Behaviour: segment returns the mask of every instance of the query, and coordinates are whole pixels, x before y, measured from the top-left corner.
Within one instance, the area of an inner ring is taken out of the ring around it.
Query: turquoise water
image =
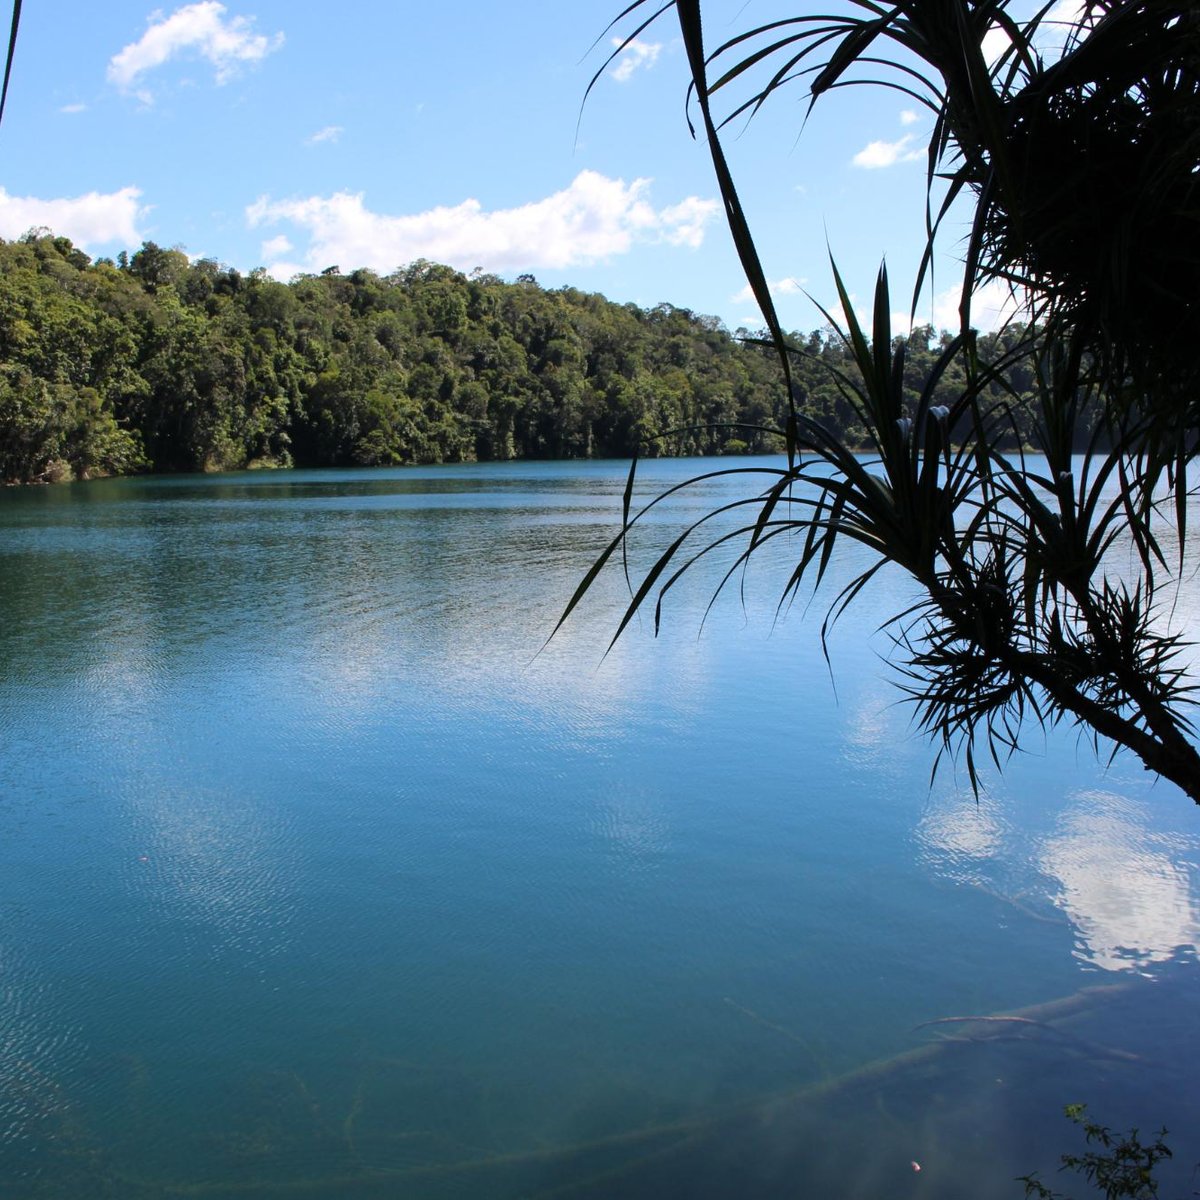
[[[832,638],[832,678],[819,647],[820,603],[773,621],[780,576],[765,562],[699,626],[709,592],[702,580],[673,594],[660,638],[642,621],[604,658],[625,594],[618,570],[540,655],[567,597],[619,519],[625,464],[574,462],[111,481],[0,493],[0,1196],[82,1196],[1020,1196],[1014,1177],[1076,1148],[1060,1106],[1083,1099],[1109,1124],[1171,1125],[1185,1183],[1196,1158],[1196,946],[1200,941],[1200,816],[1183,796],[1122,758],[1105,771],[1073,734],[1037,737],[977,801],[949,768],[930,785],[931,748],[912,732],[872,631],[904,595],[902,580],[885,580]],[[663,545],[687,514],[735,493],[714,480],[649,524],[645,546]],[[1104,987],[1015,1023],[924,1023],[1041,1005]],[[647,490],[718,464],[644,463]]]

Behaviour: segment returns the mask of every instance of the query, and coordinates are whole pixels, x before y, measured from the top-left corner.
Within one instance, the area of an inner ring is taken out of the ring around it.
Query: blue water
[[[828,667],[820,647],[821,598],[774,618],[789,547],[733,585],[698,633],[714,575],[674,590],[659,638],[642,619],[604,656],[627,596],[618,567],[542,650],[573,588],[619,522],[625,463],[572,463],[256,474],[101,482],[0,493],[0,1196],[536,1196],[1021,1195],[1012,1177],[1076,1148],[1060,1106],[1087,1099],[1101,1119],[1149,1128],[1195,1121],[1196,946],[1200,941],[1200,816],[1182,795],[1122,757],[1105,770],[1074,734],[1037,735],[977,801],[950,764],[929,784],[933,750],[912,731],[874,630],[906,597],[903,579],[885,578],[833,633]],[[1120,983],[1069,1027],[923,1023],[1018,1009]],[[665,545],[685,518],[747,487],[742,479],[709,481],[648,521],[643,550]],[[895,1072],[865,1104],[846,1074],[962,1031],[977,1034]],[[646,493],[718,462],[643,463]],[[1176,1145],[1189,1168],[1200,1147]]]

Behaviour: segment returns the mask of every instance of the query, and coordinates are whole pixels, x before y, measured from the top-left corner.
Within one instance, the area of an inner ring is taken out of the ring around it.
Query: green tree
[[[1167,1134],[1166,1129],[1160,1129],[1153,1142],[1143,1142],[1136,1128],[1125,1134],[1116,1134],[1087,1117],[1085,1104],[1072,1104],[1065,1107],[1065,1116],[1083,1129],[1088,1146],[1099,1146],[1080,1155],[1062,1154],[1060,1170],[1074,1171],[1105,1196],[1105,1200],[1156,1200],[1159,1185],[1154,1173],[1160,1163],[1172,1157],[1172,1152],[1163,1140]],[[1053,1191],[1033,1175],[1021,1177],[1027,1200],[1066,1200],[1061,1194]]]
[[[65,238],[37,229],[13,243],[0,243],[0,369],[31,381],[20,405],[6,405],[13,451],[5,460],[8,481],[48,480],[142,469],[197,470],[288,465],[389,465],[484,458],[613,456],[634,453],[724,454],[778,450],[786,411],[766,346],[739,342],[715,319],[665,304],[646,310],[572,288],[545,290],[531,279],[512,284],[420,261],[385,278],[366,270],[305,276],[283,285],[257,270],[244,275],[207,258],[192,262],[148,242],[120,267],[108,260],[91,261]],[[834,370],[856,377],[854,359],[837,339],[815,333],[792,338],[814,353],[792,367],[805,392],[800,410],[830,423],[855,445],[864,440],[853,409],[832,383]],[[911,400],[937,357],[927,334],[911,340],[904,382]],[[953,390],[962,374],[943,374],[938,395]]]

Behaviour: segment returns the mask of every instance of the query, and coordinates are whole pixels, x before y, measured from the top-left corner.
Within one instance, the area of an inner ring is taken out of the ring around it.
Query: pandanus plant
[[[691,86],[737,251],[777,352],[788,402],[786,466],[716,471],[674,487],[633,512],[634,461],[626,488],[621,528],[582,580],[559,621],[564,622],[652,509],[683,487],[718,476],[762,474],[761,489],[707,514],[681,532],[634,585],[614,643],[639,611],[653,602],[656,631],[667,594],[702,558],[733,548],[718,592],[768,543],[796,534],[798,551],[780,603],[807,584],[819,588],[840,540],[867,547],[872,561],[832,598],[821,637],[886,564],[901,567],[916,584],[916,602],[889,622],[903,686],[942,753],[960,754],[975,788],[980,746],[1000,765],[1027,723],[1073,722],[1102,748],[1126,748],[1200,804],[1200,762],[1189,712],[1194,699],[1181,640],[1165,626],[1164,599],[1185,568],[1190,463],[1196,452],[1200,262],[1200,15],[1180,0],[1086,0],[1048,65],[1039,49],[1050,25],[1048,6],[1023,23],[1010,17],[1007,0],[846,0],[844,13],[798,16],[742,33],[706,55],[699,0],[636,1],[616,19],[634,24],[625,44],[671,9],[678,18],[692,75]],[[834,379],[868,437],[866,453],[852,451],[837,433],[807,416],[791,382],[793,348],[782,330],[720,140],[714,96],[760,77],[724,119],[755,111],[782,88],[800,81],[813,104],[828,91],[860,81],[895,86],[932,110],[925,253],[912,296],[915,311],[940,224],[956,200],[974,202],[958,335],[946,343],[917,399],[905,395],[904,342],[893,343],[887,272],[879,273],[869,338],[834,267],[843,313],[834,324],[856,369]],[[1026,298],[1031,314],[1027,337],[1000,362],[982,363],[970,325],[970,294],[987,279],[1004,279]],[[1019,355],[1036,363],[1033,405],[1008,387],[1005,371]],[[966,382],[950,403],[938,402],[939,385],[956,362]]]

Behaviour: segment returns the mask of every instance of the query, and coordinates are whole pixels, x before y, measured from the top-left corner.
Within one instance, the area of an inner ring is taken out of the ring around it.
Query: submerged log
[[[788,1126],[836,1104],[841,1105],[907,1076],[915,1082],[941,1067],[973,1039],[950,1039],[931,1042],[797,1089],[749,1099],[719,1110],[571,1144],[468,1158],[458,1162],[391,1168],[362,1167],[354,1171],[303,1180],[174,1183],[123,1180],[151,1195],[204,1200],[338,1196],[352,1200],[393,1199],[404,1188],[420,1186],[424,1195],[445,1189],[447,1195],[519,1196],[537,1200],[622,1194],[621,1182],[651,1169],[658,1170],[701,1145],[729,1141],[756,1130]],[[970,1022],[1050,1030],[1068,1041],[1077,1037],[1050,1024],[1076,1016],[1129,994],[1138,984],[1127,982],[1089,987],[1057,999],[1008,1012],[971,1017],[938,1018],[919,1027]],[[1111,1059],[1130,1065],[1139,1061],[1135,1054],[1103,1048]],[[749,1017],[770,1025],[747,1009]],[[777,1026],[778,1032],[796,1037]]]

